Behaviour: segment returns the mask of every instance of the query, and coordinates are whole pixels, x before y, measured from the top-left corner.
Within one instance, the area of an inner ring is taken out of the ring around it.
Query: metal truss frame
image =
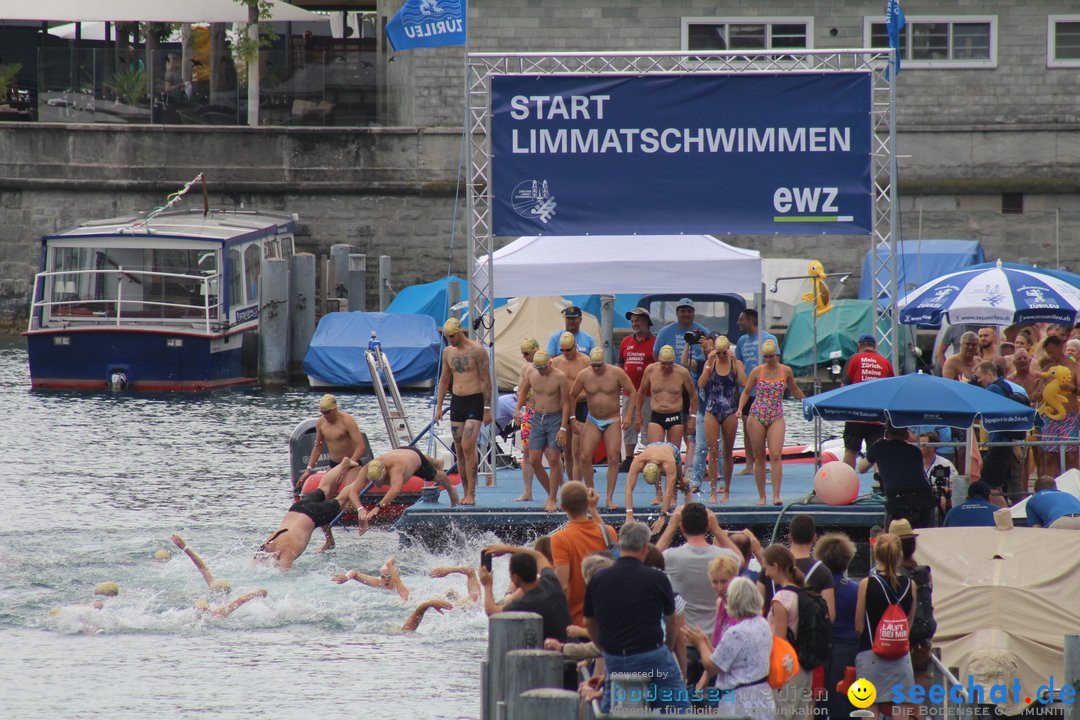
[[[882,345],[887,343],[895,366],[898,358],[896,255],[896,221],[895,94],[892,49],[820,50],[743,52],[579,52],[533,53],[475,52],[466,53],[466,114],[468,145],[467,179],[469,308],[476,339],[493,351],[494,332],[493,255],[490,130],[490,78],[497,75],[578,75],[747,74],[869,72],[872,83],[870,116],[872,127],[871,153],[873,230],[870,236],[874,297],[888,296],[892,302],[884,307],[875,302],[875,331]],[[491,458],[481,458],[480,475],[492,476]],[[492,383],[495,388],[494,366],[492,362]]]

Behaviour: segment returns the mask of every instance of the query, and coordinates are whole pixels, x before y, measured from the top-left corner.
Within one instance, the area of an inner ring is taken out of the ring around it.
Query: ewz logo
[[[774,222],[854,222],[852,215],[840,215],[840,209],[836,203],[839,192],[839,187],[780,187],[775,190],[773,196],[773,208],[777,214],[773,219]]]

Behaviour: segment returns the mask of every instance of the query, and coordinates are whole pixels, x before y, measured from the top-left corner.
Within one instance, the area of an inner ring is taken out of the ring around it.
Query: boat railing
[[[218,293],[221,276],[215,275],[177,273],[125,268],[121,266],[114,269],[64,270],[36,273],[34,281],[33,296],[28,331],[39,330],[59,322],[64,327],[75,325],[91,325],[98,326],[109,324],[119,327],[135,325],[184,325],[201,329],[208,334],[221,330],[223,311]],[[141,286],[144,280],[152,280],[194,283],[200,292],[192,298],[201,296],[201,303],[177,302],[164,299],[149,299],[141,297],[124,298],[124,277]],[[107,298],[79,296],[56,299],[59,295],[53,284],[48,298],[43,291],[48,279],[60,277],[69,279],[73,276],[116,277],[116,296]],[[212,294],[211,284],[217,285]]]

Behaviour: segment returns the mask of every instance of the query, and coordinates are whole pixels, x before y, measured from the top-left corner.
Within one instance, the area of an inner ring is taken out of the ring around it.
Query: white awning
[[[23,20],[139,22],[182,23],[218,22],[237,23],[247,22],[248,10],[246,6],[232,0],[111,0],[86,0],[76,3],[66,0],[37,0],[33,2],[17,2],[13,0],[0,0],[0,20]],[[318,15],[278,0],[271,0],[272,8],[270,17],[263,20],[301,22],[326,22],[328,16]]]

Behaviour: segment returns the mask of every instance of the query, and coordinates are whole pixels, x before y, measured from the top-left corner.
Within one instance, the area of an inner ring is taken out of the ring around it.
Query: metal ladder
[[[389,363],[381,348],[381,343],[377,340],[375,331],[372,331],[365,357],[372,383],[386,427],[391,445],[394,449],[411,445],[413,439],[413,435],[398,387]],[[386,397],[389,389],[390,398]],[[392,408],[389,400],[393,402]]]

